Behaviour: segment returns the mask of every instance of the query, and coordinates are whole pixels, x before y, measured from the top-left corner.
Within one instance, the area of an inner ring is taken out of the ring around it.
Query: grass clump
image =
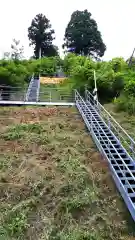
[[[32,133],[41,134],[43,130],[43,128],[41,124],[37,123],[32,123],[34,124],[17,124],[16,126],[12,126],[8,128],[7,129],[2,135],[2,137],[6,140],[17,140],[23,137],[27,134]]]
[[[74,229],[72,229],[67,232],[62,232],[57,234],[57,238],[56,239],[56,235],[55,231],[52,235],[51,239],[66,240],[83,240],[81,239],[86,240],[102,240],[102,238],[97,235],[94,231],[90,233],[89,231],[85,230],[80,230],[78,226],[78,229],[77,227]],[[54,238],[53,236],[54,233]]]
[[[3,233],[1,232],[1,235],[5,235],[5,232],[7,236],[15,237],[19,237],[20,238],[22,234],[29,226],[28,222],[27,224],[28,219],[25,211],[21,212],[17,212],[11,213],[10,214],[6,220],[4,221],[3,225],[3,229],[1,231],[3,231]]]

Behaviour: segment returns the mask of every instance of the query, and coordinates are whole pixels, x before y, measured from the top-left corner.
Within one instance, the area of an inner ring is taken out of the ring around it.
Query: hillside
[[[114,184],[106,162],[101,157],[97,151],[93,142],[86,130],[85,126],[77,112],[74,108],[36,108],[26,107],[15,108],[0,108],[0,193],[0,239],[29,239],[42,240],[40,239],[79,240],[85,239],[92,240],[124,240],[135,239],[134,225]]]

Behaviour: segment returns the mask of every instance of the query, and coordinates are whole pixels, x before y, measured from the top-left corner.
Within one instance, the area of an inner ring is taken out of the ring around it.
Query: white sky
[[[10,46],[13,38],[20,40],[22,45],[24,45],[25,53],[25,57],[32,56],[32,50],[29,46],[29,42],[27,36],[27,30],[31,23],[32,18],[34,18],[36,14],[43,13],[51,22],[53,29],[55,30],[56,36],[55,44],[61,47],[63,40],[65,29],[70,19],[72,12],[76,10],[82,10],[87,9],[91,12],[92,16],[97,22],[99,29],[101,32],[104,41],[107,46],[107,50],[104,57],[107,60],[117,56],[122,56],[127,59],[131,54],[135,45],[135,0],[68,0],[1,0],[0,13],[0,56],[2,56],[4,52],[10,50]],[[62,54],[62,48],[61,51]]]

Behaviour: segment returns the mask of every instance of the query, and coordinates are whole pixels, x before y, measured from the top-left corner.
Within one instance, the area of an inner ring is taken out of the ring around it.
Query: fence
[[[49,87],[39,89],[38,95],[34,101],[32,100],[34,96],[30,96],[31,92],[29,90],[31,89],[24,89],[11,87],[8,91],[5,87],[4,91],[1,91],[0,94],[0,103],[5,102],[6,100],[7,104],[9,100],[10,101],[14,103],[14,104],[19,101],[28,102],[36,102],[36,103],[40,102],[40,103],[44,102],[55,103],[55,102],[60,103],[73,103],[74,101],[74,91],[70,92],[66,92],[66,90],[62,88],[47,88]],[[32,90],[32,91],[34,94],[37,90],[37,87],[33,87]]]
[[[24,101],[24,100],[26,96],[27,91],[27,87],[18,87],[0,86],[0,101]]]

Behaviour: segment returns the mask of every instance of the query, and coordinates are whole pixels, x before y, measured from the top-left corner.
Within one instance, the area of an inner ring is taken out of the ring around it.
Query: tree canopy
[[[34,47],[34,54],[36,58],[38,58],[40,49],[41,49],[41,56],[56,56],[58,55],[58,51],[57,47],[52,44],[54,43],[52,43],[55,38],[54,37],[54,30],[53,30],[49,20],[42,14],[37,14],[33,20],[32,19],[31,25],[28,29],[28,37],[30,41],[30,45],[33,45]]]
[[[73,52],[77,54],[88,56],[90,55],[95,57],[101,57],[103,56],[106,49],[106,47],[104,43],[103,42],[102,37],[95,20],[91,18],[91,13],[86,10],[82,11],[78,11],[73,12],[70,20],[65,31],[65,34],[63,48],[66,48],[68,52]]]

